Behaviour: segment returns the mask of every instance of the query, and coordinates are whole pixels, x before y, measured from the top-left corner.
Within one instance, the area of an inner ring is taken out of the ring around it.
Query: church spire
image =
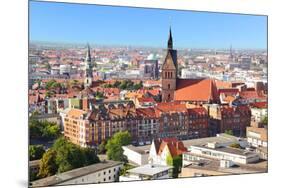
[[[86,56],[86,62],[91,62],[91,57],[90,46],[88,42],[87,44],[87,48],[88,48]]]
[[[173,43],[172,34],[171,27],[170,25],[169,34],[168,45],[168,49],[173,49]]]

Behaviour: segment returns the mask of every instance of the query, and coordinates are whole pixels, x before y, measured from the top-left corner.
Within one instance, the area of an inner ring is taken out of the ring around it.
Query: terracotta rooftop
[[[237,94],[239,91],[239,89],[235,88],[227,88],[223,89],[218,89],[218,93],[220,94],[224,93],[225,94]]]
[[[266,99],[266,96],[261,93],[262,92],[252,91],[241,91],[243,92],[239,92],[241,93],[239,94],[241,98],[246,99]]]
[[[145,117],[156,117],[156,113],[154,108],[140,108],[136,109],[136,112],[138,116]]]
[[[184,104],[182,104],[178,102],[168,102],[166,103],[158,103],[156,107],[155,107],[157,111],[166,113],[179,112],[186,112],[187,110],[186,105]]]
[[[174,98],[176,99],[174,100],[185,101],[207,101],[205,102],[212,100],[216,101],[219,100],[217,89],[214,81],[210,79],[178,79],[177,82],[177,86]]]
[[[268,106],[267,102],[254,102],[256,103],[252,103],[251,106],[251,107],[258,108],[267,108]]]
[[[152,98],[151,97],[147,98],[141,97],[142,98],[137,98],[137,100],[141,103],[147,102],[151,102],[152,103],[156,101]]]
[[[188,150],[184,147],[183,142],[176,140],[178,139],[172,138],[165,138],[160,140],[161,143],[159,147],[159,150],[157,151],[158,155],[162,155],[160,154],[165,150],[163,149],[167,146],[169,150],[172,157],[174,157],[180,155]]]
[[[73,108],[72,110],[71,108],[67,114],[68,116],[76,118],[80,118],[82,114],[83,115],[87,113],[88,112],[79,109],[75,109]]]

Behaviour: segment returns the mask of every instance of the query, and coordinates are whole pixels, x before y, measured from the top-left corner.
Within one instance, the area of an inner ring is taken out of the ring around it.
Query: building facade
[[[208,111],[210,118],[210,130],[212,135],[219,133],[224,133],[231,130],[234,136],[245,137],[246,135],[246,127],[250,126],[251,122],[251,111],[249,107],[244,105],[239,106],[219,105],[208,105],[204,107],[206,107]]]

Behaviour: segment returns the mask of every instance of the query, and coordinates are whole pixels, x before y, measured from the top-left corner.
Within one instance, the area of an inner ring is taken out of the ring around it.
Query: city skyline
[[[30,1],[30,41],[36,41],[66,43],[87,43],[98,45],[112,46],[116,45],[125,46],[140,46],[160,48],[165,48],[169,28],[171,24],[174,40],[175,48],[229,48],[230,45],[237,49],[267,49],[267,16],[233,14],[202,12],[138,8],[80,4],[61,3],[51,2],[42,2]],[[188,24],[183,24],[187,21]]]

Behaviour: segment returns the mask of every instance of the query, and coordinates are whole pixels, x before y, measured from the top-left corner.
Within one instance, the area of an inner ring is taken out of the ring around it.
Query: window
[[[111,176],[109,176],[108,179],[111,180]]]
[[[168,89],[170,89],[170,84],[168,84]]]
[[[107,171],[110,173],[111,173],[111,170]]]
[[[104,171],[104,176],[106,173],[106,171]]]
[[[104,183],[106,180],[106,178],[104,178]]]

